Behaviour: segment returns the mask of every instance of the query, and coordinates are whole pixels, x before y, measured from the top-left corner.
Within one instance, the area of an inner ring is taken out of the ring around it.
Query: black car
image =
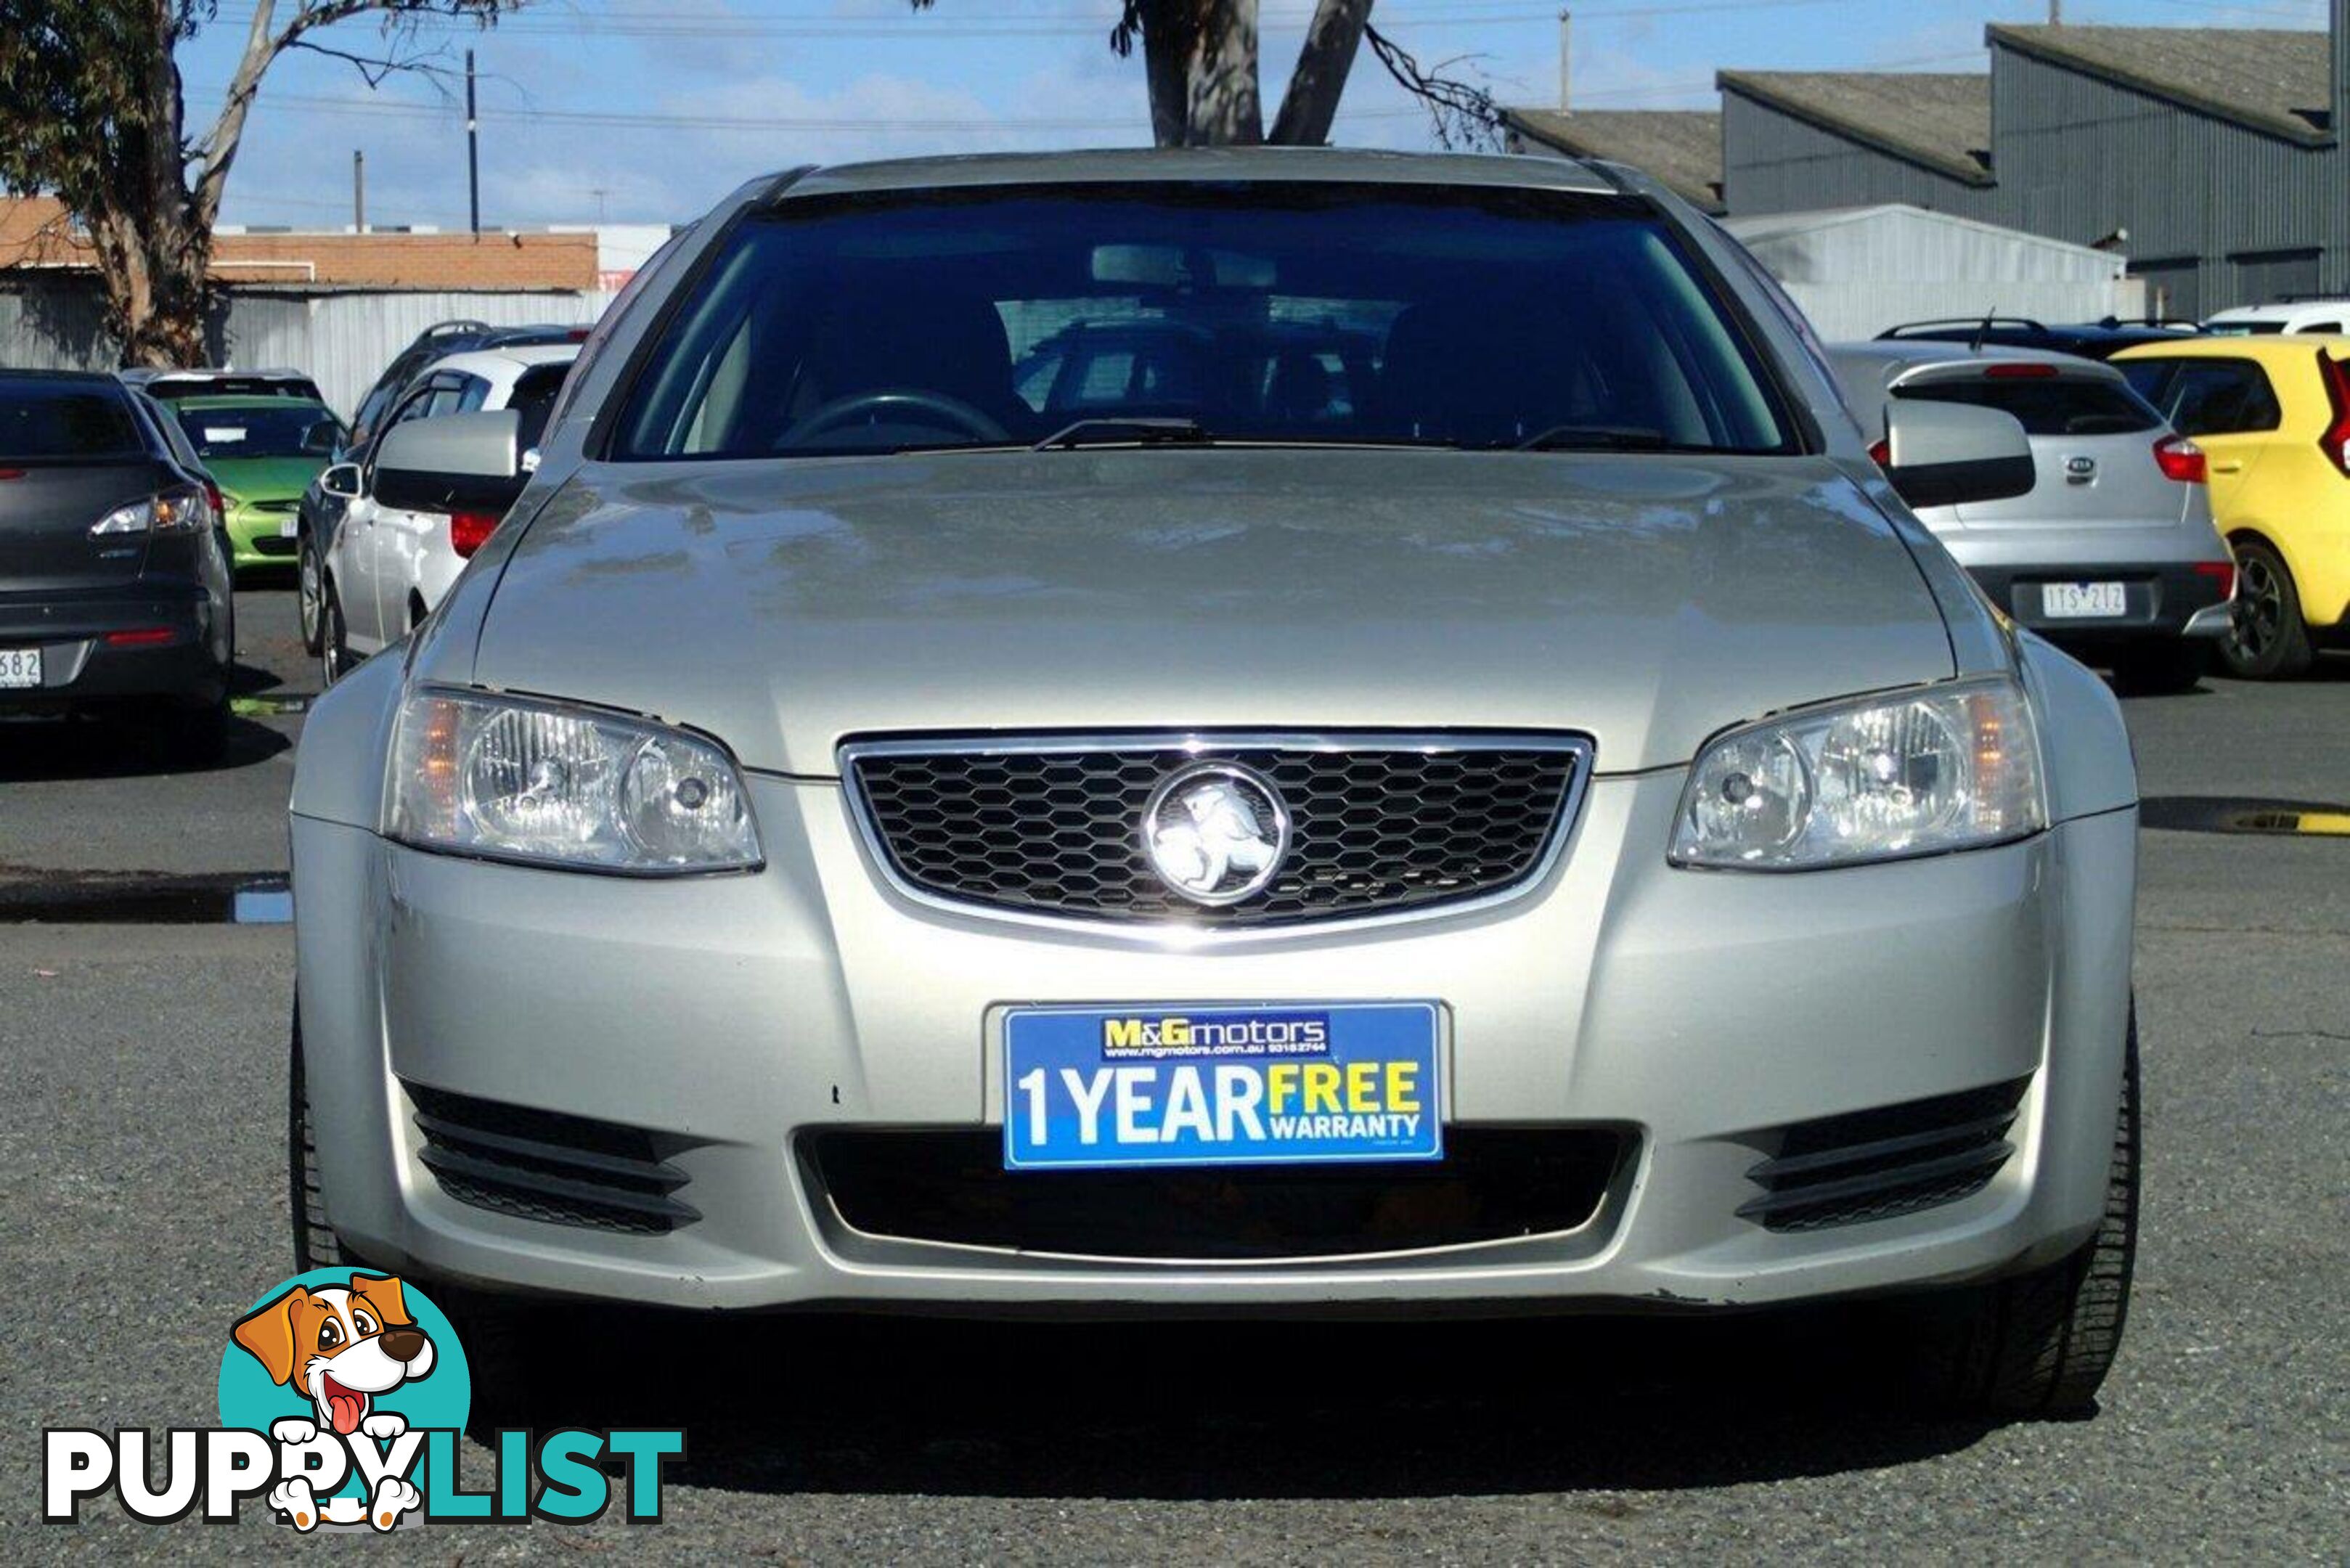
[[[2194,323],[2159,320],[2126,321],[2111,317],[2094,323],[2051,326],[2028,318],[1997,317],[1929,320],[1898,325],[1877,334],[1879,340],[1927,340],[2049,350],[2102,360],[2123,349],[2144,344],[2173,341],[2196,330]]]
[[[474,320],[452,320],[429,327],[395,358],[364,396],[353,418],[347,451],[363,448],[371,439],[381,418],[395,399],[422,370],[448,355],[484,348],[583,342],[592,328],[585,324],[542,324],[498,327]]]
[[[234,632],[229,542],[217,488],[153,404],[109,375],[0,370],[0,715],[106,710],[136,714],[150,735],[183,758],[199,761],[216,755],[226,736]]]

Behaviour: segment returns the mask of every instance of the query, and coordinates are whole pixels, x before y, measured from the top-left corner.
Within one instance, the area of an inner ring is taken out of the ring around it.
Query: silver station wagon
[[[1908,508],[2021,494],[2033,480],[2026,434],[2002,411],[1897,401],[1881,470],[1800,324],[1735,244],[1644,178],[1575,161],[1256,150],[987,157],[796,171],[745,185],[643,274],[585,348],[525,483],[511,411],[419,421],[386,434],[376,483],[390,506],[512,509],[421,628],[327,693],[307,724],[291,811],[300,964],[290,1116],[297,1250],[501,1292],[719,1309],[857,1307],[1017,1314],[1704,1311],[1887,1296],[1957,1404],[2025,1414],[2085,1407],[2115,1353],[2128,1285],[2137,1168],[2130,961],[2137,789],[2116,702],[2083,667],[1996,617]]]

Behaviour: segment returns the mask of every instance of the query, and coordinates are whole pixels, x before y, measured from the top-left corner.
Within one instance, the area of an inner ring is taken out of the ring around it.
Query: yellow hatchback
[[[2139,346],[2113,357],[2134,388],[2207,452],[2210,509],[2239,560],[2239,585],[2231,627],[2220,647],[2230,671],[2249,679],[2277,679],[2303,674],[2313,664],[2316,648],[2340,634],[2350,617],[2350,339],[2334,336],[2211,337]]]

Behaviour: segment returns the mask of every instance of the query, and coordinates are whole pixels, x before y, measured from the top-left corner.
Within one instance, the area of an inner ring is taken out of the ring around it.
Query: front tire
[[[1929,1362],[1944,1402],[1961,1415],[2006,1418],[2056,1419],[2088,1416],[2121,1344],[2133,1275],[2139,1201],[2139,1054],[2133,1010],[2126,1044],[2123,1086],[2110,1158],[2106,1207],[2096,1232],[2083,1249],[2055,1263],[1924,1305]]]
[[[2279,553],[2265,541],[2248,537],[2234,543],[2240,580],[2229,630],[2220,642],[2220,655],[2230,673],[2246,680],[2283,680],[2304,675],[2314,662],[2314,651],[2291,572]]]
[[[304,652],[316,658],[323,652],[324,618],[324,569],[314,535],[306,531],[299,543],[297,574],[297,606]]]
[[[323,599],[321,607],[320,674],[322,691],[332,687],[350,667],[350,658],[347,638],[347,628],[338,592],[332,579],[323,580]]]
[[[289,1204],[295,1267],[297,1273],[318,1268],[347,1266],[356,1262],[344,1248],[328,1217],[317,1171],[315,1140],[309,1113],[297,1005],[292,1024],[289,1061],[288,1124]]]

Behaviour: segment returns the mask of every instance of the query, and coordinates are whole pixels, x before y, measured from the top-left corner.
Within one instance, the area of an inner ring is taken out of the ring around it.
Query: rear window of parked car
[[[2134,433],[2152,430],[2161,422],[2156,410],[2126,388],[2104,379],[2076,377],[1934,380],[1896,388],[1896,395],[1908,400],[1962,403],[2000,410],[2017,419],[2029,435],[2077,437]]]
[[[2136,390],[2150,400],[2178,431],[2189,436],[2251,432],[2276,430],[2282,421],[2282,405],[2264,370],[2252,360],[2179,358],[2132,359],[2118,366]]]
[[[338,421],[320,404],[288,401],[279,407],[213,409],[177,405],[172,409],[182,429],[203,459],[290,458],[323,455],[341,433]]]
[[[1554,445],[1742,452],[1795,450],[1773,388],[1732,317],[1670,226],[1643,204],[1617,197],[1491,189],[1267,182],[987,188],[796,201],[742,223],[702,270],[628,392],[609,451],[621,459],[827,455],[1031,444],[1080,420],[1189,420],[1217,441],[1418,444],[1504,450],[1547,434]]]
[[[0,462],[50,461],[122,457],[145,452],[146,445],[123,398],[110,389],[78,389],[37,381],[26,384],[0,383]]]
[[[540,444],[556,397],[571,367],[567,363],[539,366],[525,371],[517,379],[509,395],[507,406],[518,412],[517,451],[526,451]]]

